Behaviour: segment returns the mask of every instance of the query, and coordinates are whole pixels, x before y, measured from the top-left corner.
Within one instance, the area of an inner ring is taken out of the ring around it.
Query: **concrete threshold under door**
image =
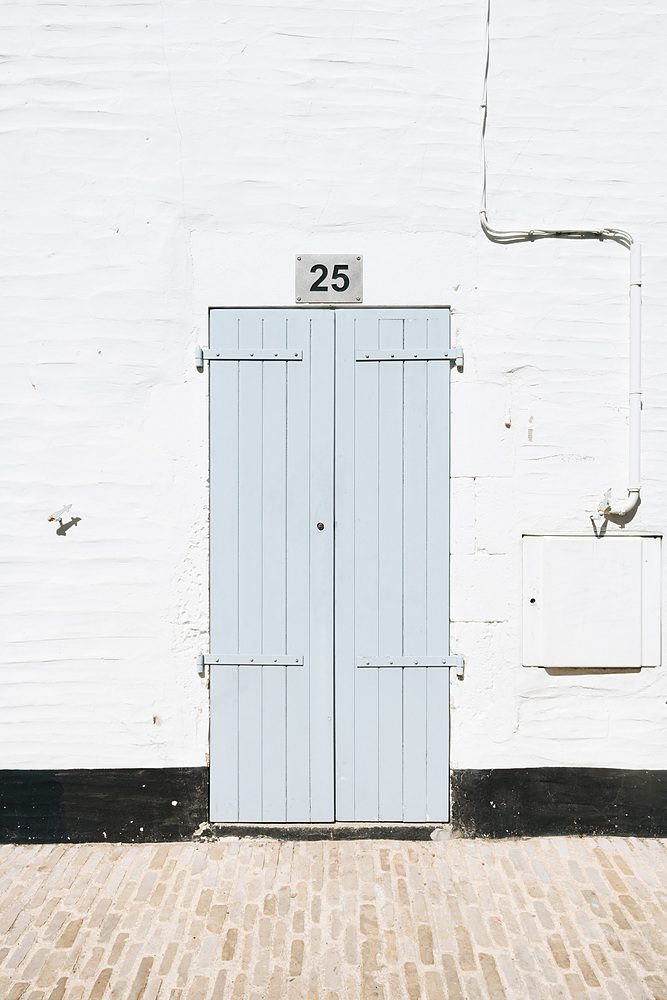
[[[295,841],[342,840],[394,840],[405,841],[446,840],[454,836],[450,823],[341,823],[205,823],[197,830],[194,840],[210,840],[228,837],[266,838]]]

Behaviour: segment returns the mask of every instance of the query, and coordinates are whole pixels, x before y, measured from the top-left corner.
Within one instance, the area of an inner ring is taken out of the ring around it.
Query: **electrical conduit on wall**
[[[488,116],[488,84],[490,60],[490,30],[491,0],[487,0],[485,31],[485,52],[484,75],[481,109],[481,148],[482,192],[480,211],[480,226],[489,240],[502,245],[546,239],[595,240],[616,242],[630,250],[630,318],[629,341],[629,482],[627,499],[612,500],[609,491],[602,502],[598,512],[606,518],[611,516],[629,518],[636,512],[640,499],[641,398],[641,246],[635,242],[630,234],[620,229],[606,228],[598,230],[566,229],[497,230],[490,226],[487,213],[487,181],[486,132]]]

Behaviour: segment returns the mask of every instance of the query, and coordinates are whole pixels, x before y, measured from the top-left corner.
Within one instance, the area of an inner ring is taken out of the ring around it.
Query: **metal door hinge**
[[[236,666],[302,666],[304,662],[304,656],[289,655],[282,653],[255,653],[251,654],[235,653],[224,655],[217,655],[200,653],[197,657],[197,670],[203,677],[205,665]]]
[[[258,349],[251,351],[247,350],[223,349],[216,351],[199,346],[195,347],[195,365],[202,372],[205,361],[303,361],[303,351]]]
[[[464,356],[462,347],[458,346],[439,352],[432,349],[414,350],[379,350],[357,351],[354,359],[359,362],[398,361],[440,361],[444,360],[454,362],[459,371],[463,370]]]
[[[414,668],[418,667],[439,668],[454,668],[458,677],[463,677],[464,662],[463,655],[455,654],[441,657],[425,656],[386,656],[382,657],[372,656],[362,656],[357,658],[356,663],[357,668],[372,667],[391,667]]]

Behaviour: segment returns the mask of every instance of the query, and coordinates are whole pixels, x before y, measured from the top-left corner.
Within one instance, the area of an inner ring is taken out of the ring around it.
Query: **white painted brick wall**
[[[193,345],[205,341],[209,305],[292,305],[295,251],[363,252],[367,304],[452,303],[454,340],[466,348],[466,372],[452,375],[453,635],[468,663],[464,681],[452,680],[452,762],[460,768],[549,764],[667,767],[667,684],[663,670],[558,677],[520,667],[520,533],[590,530],[589,516],[610,484],[622,495],[627,482],[627,252],[615,245],[550,243],[492,246],[479,231],[478,123],[483,55],[484,0],[357,0],[347,3],[96,2],[76,5],[29,1],[4,5],[1,184],[2,418],[0,767],[158,766],[203,764],[207,747],[207,693],[193,667],[194,654],[207,643],[207,382],[192,366]],[[634,529],[661,532],[667,515],[665,281],[665,24],[654,1],[506,0],[493,11],[489,115],[489,215],[496,227],[621,226],[644,244],[644,492]],[[45,518],[66,502],[82,520],[61,538]]]

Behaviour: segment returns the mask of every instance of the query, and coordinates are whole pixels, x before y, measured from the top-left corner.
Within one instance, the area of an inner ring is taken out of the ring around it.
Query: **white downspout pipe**
[[[642,279],[641,244],[632,243],[630,250],[630,320],[629,343],[629,482],[627,499],[615,501],[606,498],[606,503],[601,506],[599,513],[606,517],[613,515],[624,517],[634,512],[639,503],[640,497],[641,423],[641,295]]]

